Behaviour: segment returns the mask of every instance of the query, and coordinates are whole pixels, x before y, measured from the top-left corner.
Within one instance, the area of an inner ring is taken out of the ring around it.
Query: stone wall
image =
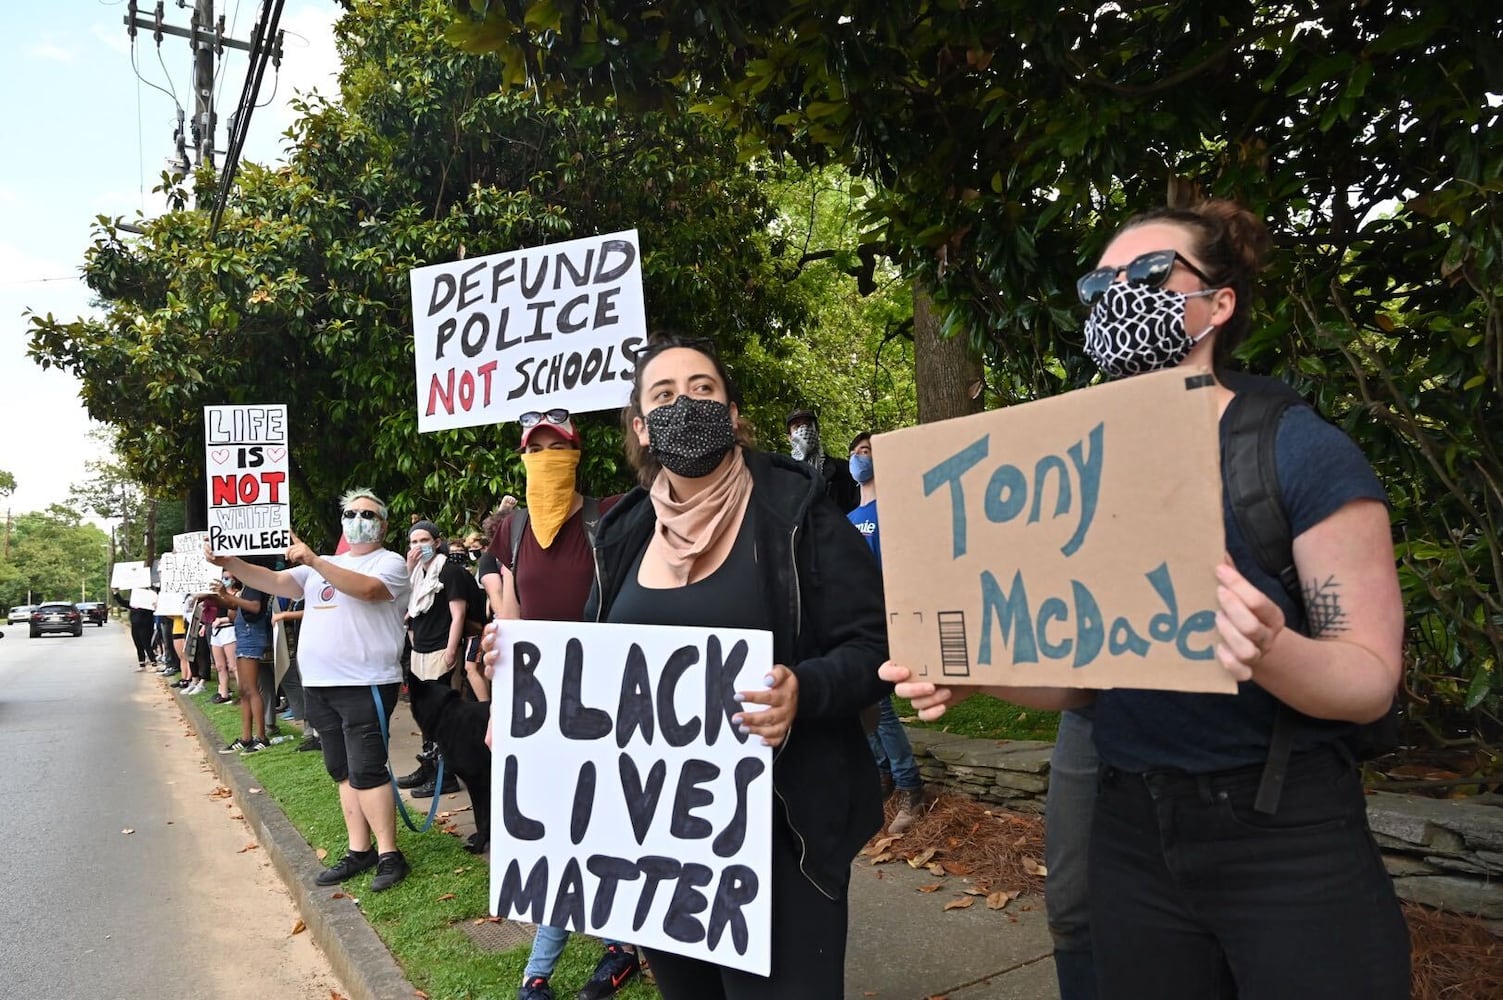
[[[1486,795],[1450,800],[1377,792],[1369,796],[1368,819],[1401,899],[1493,921],[1503,921],[1503,795]],[[1018,812],[1042,814],[1045,805],[1051,742],[982,740],[922,728],[906,727],[924,782],[932,788],[945,789]]]

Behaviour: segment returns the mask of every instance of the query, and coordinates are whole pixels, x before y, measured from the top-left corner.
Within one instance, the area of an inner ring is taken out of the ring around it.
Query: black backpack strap
[[[529,516],[527,508],[523,507],[514,510],[511,517],[510,532],[510,547],[511,557],[509,569],[513,583],[514,595],[520,604],[520,597],[517,581],[517,565],[519,557],[521,540],[529,522]]]
[[[1260,567],[1277,579],[1298,606],[1303,602],[1292,552],[1291,527],[1282,499],[1277,470],[1276,443],[1278,424],[1289,407],[1302,402],[1292,389],[1275,380],[1241,376],[1228,384],[1237,392],[1226,411],[1222,455],[1222,472],[1229,505],[1244,541]],[[1275,814],[1293,751],[1295,713],[1281,702],[1276,709],[1267,756],[1254,803],[1256,812]]]

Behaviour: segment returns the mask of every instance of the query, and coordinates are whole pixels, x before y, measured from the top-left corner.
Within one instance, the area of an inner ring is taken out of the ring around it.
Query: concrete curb
[[[306,927],[327,959],[351,1000],[388,1000],[420,996],[351,896],[332,898],[338,887],[318,887],[314,880],[322,867],[312,849],[265,790],[252,795],[250,789],[260,787],[236,754],[219,755],[212,726],[200,707],[189,698],[176,699],[222,784],[230,788],[248,823],[285,884]]]

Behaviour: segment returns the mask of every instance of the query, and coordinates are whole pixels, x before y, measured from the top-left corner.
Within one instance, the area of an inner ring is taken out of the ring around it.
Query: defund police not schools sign
[[[637,232],[630,230],[414,269],[410,274],[414,324],[418,425],[421,432],[515,420],[522,412],[560,407],[578,413],[621,407],[628,400],[636,356],[647,340]]]

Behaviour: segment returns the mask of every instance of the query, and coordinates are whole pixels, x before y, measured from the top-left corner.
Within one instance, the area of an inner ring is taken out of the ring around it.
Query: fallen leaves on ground
[[[225,786],[216,786],[210,794],[210,798],[220,799],[230,797],[232,793],[231,789]]]
[[[237,851],[237,853],[246,853],[246,852],[258,849],[259,845],[255,842],[250,842]]]
[[[436,901],[446,901],[455,899],[457,897],[455,893],[446,893],[437,897]]]
[[[943,909],[946,911],[969,908],[974,904],[975,900],[974,896],[962,895],[945,903]]]
[[[291,935],[296,935],[304,932],[307,928],[305,923],[302,919],[298,919],[294,924],[291,931]]]
[[[323,848],[318,848],[315,852],[316,857],[321,861],[327,858],[329,852]]]
[[[923,893],[932,893],[937,891],[942,887],[942,883],[934,883],[921,886],[918,887],[916,891]]]
[[[330,899],[339,899],[346,898],[346,894],[341,891],[336,891],[331,895]]]

